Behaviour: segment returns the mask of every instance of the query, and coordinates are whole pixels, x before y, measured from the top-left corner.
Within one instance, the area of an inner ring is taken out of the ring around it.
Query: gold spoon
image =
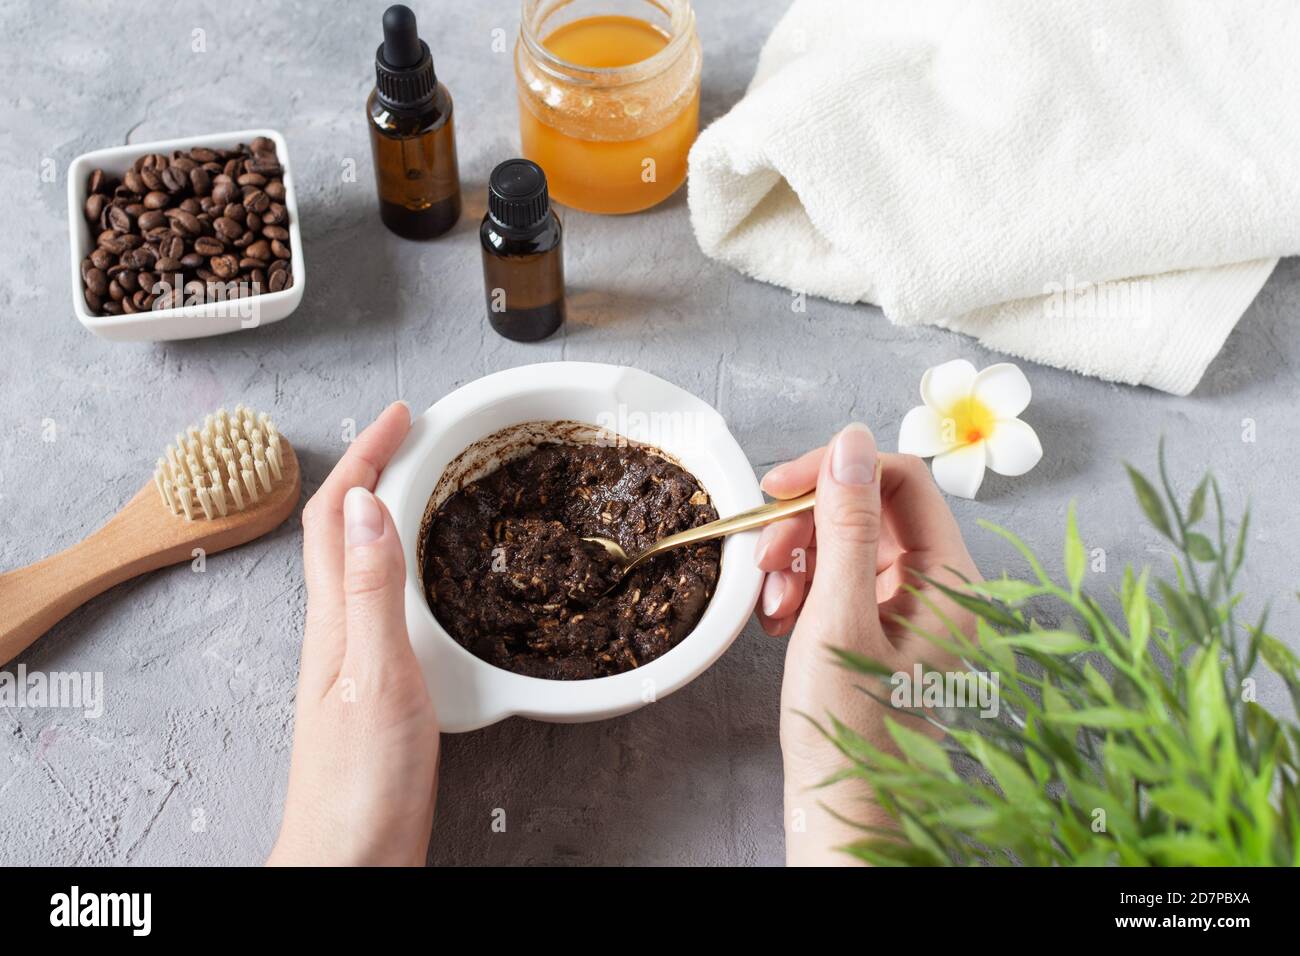
[[[660,554],[684,545],[707,541],[760,527],[801,512],[811,510],[815,503],[815,491],[795,498],[776,500],[730,517],[721,519],[665,537],[633,557],[629,557],[623,548],[614,540],[600,536],[584,537],[583,540],[598,544],[612,557],[620,568],[619,576],[601,596],[615,589],[632,569]]]

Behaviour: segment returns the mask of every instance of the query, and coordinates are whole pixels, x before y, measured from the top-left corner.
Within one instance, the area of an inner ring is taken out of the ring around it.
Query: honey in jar
[[[701,52],[689,0],[637,0],[631,3],[526,0],[516,58],[523,154],[545,170],[552,197],[567,206],[595,213],[629,213],[655,206],[676,191],[686,179],[688,153],[698,131]],[[608,12],[607,7],[631,12]]]

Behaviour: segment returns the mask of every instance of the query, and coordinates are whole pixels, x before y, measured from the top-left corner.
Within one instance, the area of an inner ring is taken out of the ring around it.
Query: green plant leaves
[[[1152,621],[1147,591],[1149,569],[1144,568],[1128,593],[1124,596],[1123,603],[1129,633],[1131,658],[1135,661],[1140,661],[1145,653],[1151,632]]]
[[[1033,630],[1026,633],[997,638],[999,645],[1057,655],[1071,654],[1095,650],[1094,645],[1075,632],[1059,630]]]
[[[1202,534],[1188,531],[1186,535],[1186,544],[1189,554],[1197,560],[1207,563],[1215,561],[1217,556],[1215,551],[1209,539]]]
[[[1149,481],[1131,466],[1125,465],[1138,502],[1144,513],[1153,526],[1167,538],[1175,541],[1161,498]]]
[[[1073,501],[1069,504],[1064,549],[1064,567],[1073,594],[1078,596],[1086,565],[1086,552],[1078,531],[1076,513],[1076,506]]]
[[[869,785],[894,827],[870,830],[845,852],[878,865],[1300,865],[1300,725],[1243,700],[1239,688],[1258,660],[1282,676],[1300,713],[1300,656],[1266,631],[1267,613],[1252,627],[1235,621],[1242,597],[1234,581],[1244,561],[1249,510],[1232,533],[1217,484],[1209,475],[1200,480],[1182,510],[1161,447],[1159,488],[1129,465],[1126,471],[1144,515],[1177,549],[1168,581],[1147,569],[1125,569],[1115,616],[1113,601],[1087,590],[1087,555],[1073,502],[1068,508],[1063,543],[1064,583],[1054,582],[1027,544],[1007,529],[980,522],[1016,548],[1033,573],[1028,581],[1002,577],[954,588],[936,580],[915,595],[945,630],[934,636],[908,620],[907,627],[970,667],[998,674],[1001,706],[995,718],[964,711],[952,721],[947,744],[891,719],[864,736],[831,718],[827,738],[849,763],[827,786]],[[839,663],[857,674],[886,678],[890,669],[853,651],[834,650]]]

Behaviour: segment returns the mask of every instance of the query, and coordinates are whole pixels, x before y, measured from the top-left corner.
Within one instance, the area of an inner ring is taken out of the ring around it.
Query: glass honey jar
[[[523,155],[544,169],[552,198],[570,207],[594,213],[630,213],[650,208],[673,194],[686,179],[688,153],[698,131],[702,54],[690,0],[524,0],[515,60]]]

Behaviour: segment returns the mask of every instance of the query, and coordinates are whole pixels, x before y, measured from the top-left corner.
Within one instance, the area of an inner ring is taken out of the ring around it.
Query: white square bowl
[[[107,148],[79,155],[71,165],[68,176],[71,282],[74,313],[85,328],[104,338],[117,341],[163,341],[204,337],[251,328],[281,320],[293,312],[301,302],[305,290],[306,276],[293,171],[285,140],[279,132],[269,129],[250,129]],[[119,179],[138,157],[154,152],[170,156],[172,151],[200,147],[230,149],[261,136],[275,142],[286,192],[284,204],[288,211],[293,285],[285,290],[221,302],[210,302],[130,314],[99,316],[91,313],[85,302],[80,263],[95,248],[95,238],[84,216],[88,176],[96,167]]]

